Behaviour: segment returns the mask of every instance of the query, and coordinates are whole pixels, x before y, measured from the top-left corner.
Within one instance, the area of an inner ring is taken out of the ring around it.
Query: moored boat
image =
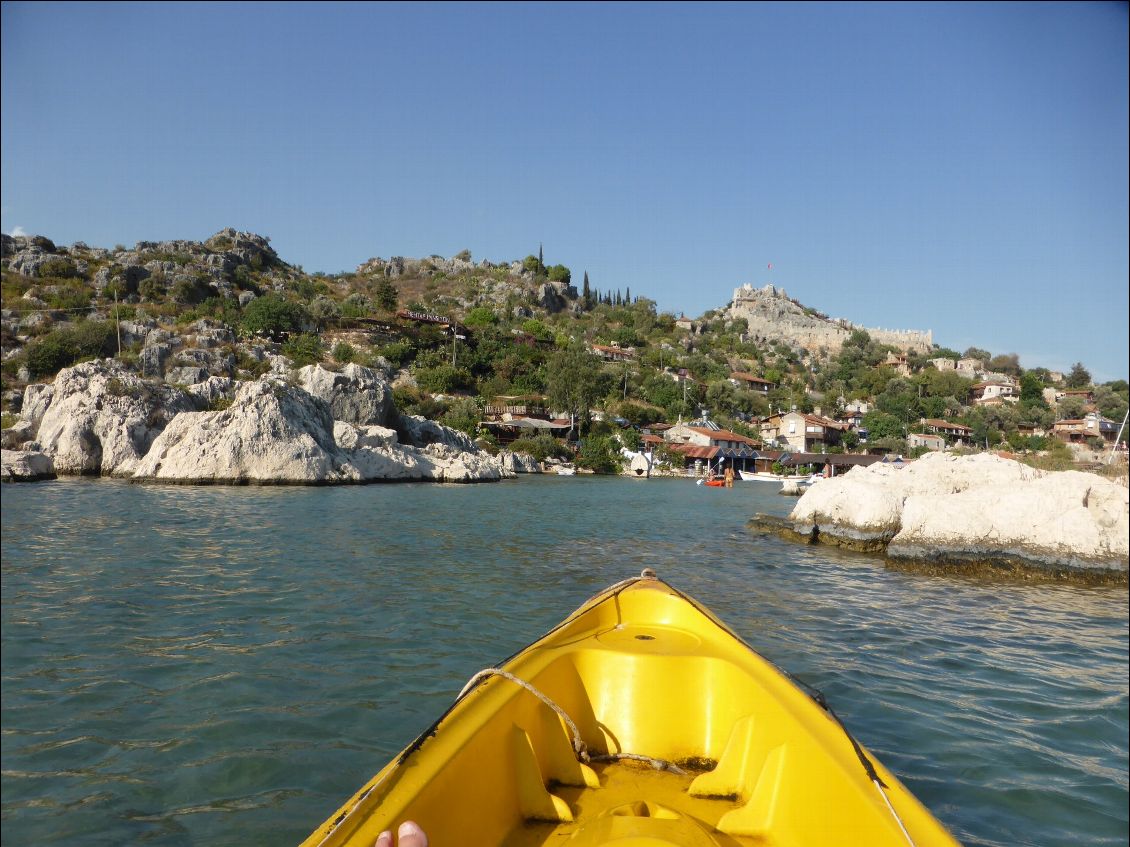
[[[765,844],[949,845],[957,844],[919,801],[851,735],[825,703],[755,652],[699,603],[657,578],[649,569],[596,595],[553,630],[500,665],[475,674],[448,711],[309,836],[304,846],[373,844],[378,834],[409,818],[423,826],[432,845],[568,845],[574,847],[617,845],[702,847]]]
[[[769,482],[780,482],[786,478],[783,475],[766,472],[756,472],[739,470],[739,474],[742,481]]]

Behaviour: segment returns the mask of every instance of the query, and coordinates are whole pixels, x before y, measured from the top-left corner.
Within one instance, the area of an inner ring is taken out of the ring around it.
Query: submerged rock
[[[901,469],[882,464],[856,468],[841,477],[825,480],[804,494],[790,515],[792,537],[805,538],[865,550],[885,550],[893,558],[936,562],[1025,563],[1040,568],[1126,572],[1130,543],[1130,499],[1126,488],[1096,475],[1076,472],[1048,473],[989,454],[960,457],[934,452]]]

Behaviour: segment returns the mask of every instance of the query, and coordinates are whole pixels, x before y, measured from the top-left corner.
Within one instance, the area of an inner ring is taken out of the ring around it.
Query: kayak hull
[[[629,845],[858,844],[862,845],[957,844],[931,815],[885,768],[851,738],[836,718],[704,609],[659,579],[641,578],[616,585],[591,600],[551,632],[469,686],[453,707],[312,834],[304,845],[372,845],[379,833],[409,818],[423,825],[433,847],[448,845]]]

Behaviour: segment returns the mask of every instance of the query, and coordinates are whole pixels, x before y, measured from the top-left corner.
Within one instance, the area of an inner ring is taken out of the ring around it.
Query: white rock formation
[[[335,372],[318,365],[309,365],[299,370],[297,375],[299,383],[305,391],[326,401],[330,408],[334,419],[361,426],[388,424],[395,413],[391,387],[384,375],[377,371],[351,363],[343,366],[340,372]]]
[[[378,426],[358,426],[333,419],[328,402],[284,381],[268,379],[241,385],[230,407],[221,411],[181,414],[167,427],[138,466],[134,478],[192,483],[322,484],[420,480],[454,482],[497,480],[507,476],[499,462],[482,452],[463,451],[438,442],[421,449],[399,444],[396,431]]]
[[[516,453],[503,450],[498,453],[497,459],[506,473],[511,474],[542,474],[542,467],[535,457],[527,453]]]
[[[52,456],[56,472],[63,474],[93,474],[129,476],[168,421],[178,414],[196,408],[194,400],[183,391],[145,381],[113,360],[87,362],[60,371],[49,391],[26,389],[25,402],[31,399],[23,420],[40,420],[34,438],[40,450]]]
[[[4,482],[21,481],[35,481],[56,478],[54,467],[51,457],[41,452],[25,451],[19,451],[4,449],[0,451],[0,477]]]
[[[960,561],[1022,560],[1043,566],[1126,571],[1130,549],[1130,499],[1126,488],[1096,475],[1076,472],[1047,473],[989,454],[960,457],[933,452],[901,469],[880,464],[854,469],[843,476],[825,480],[805,493],[789,516],[796,532],[867,549],[886,549],[892,557]]]

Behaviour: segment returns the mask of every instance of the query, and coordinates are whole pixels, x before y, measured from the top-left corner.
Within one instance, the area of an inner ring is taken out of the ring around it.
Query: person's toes
[[[373,847],[393,847],[393,839],[391,831],[385,831],[380,833]]]
[[[414,821],[406,821],[399,826],[398,833],[398,843],[399,847],[428,847],[428,841],[427,837],[421,828]]]

